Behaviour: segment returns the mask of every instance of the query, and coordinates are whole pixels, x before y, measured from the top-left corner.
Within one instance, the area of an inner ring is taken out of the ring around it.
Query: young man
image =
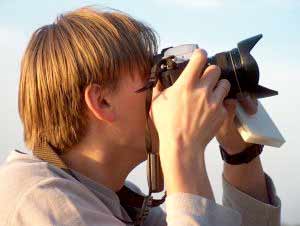
[[[149,27],[123,13],[98,11],[90,8],[83,8],[60,16],[55,23],[39,28],[32,36],[22,61],[19,94],[19,113],[24,126],[24,136],[26,144],[33,154],[24,154],[13,150],[0,170],[0,199],[2,204],[0,208],[1,225],[18,226],[24,225],[63,226],[122,225],[133,220],[121,205],[117,193],[123,186],[127,176],[133,168],[146,159],[145,144],[145,109],[146,93],[134,92],[144,86],[149,76],[153,56],[157,50],[155,34]],[[205,147],[215,135],[221,146],[231,155],[239,153],[252,146],[242,140],[233,123],[235,114],[236,100],[224,100],[231,86],[227,80],[219,80],[220,70],[216,65],[205,68],[207,56],[204,50],[195,51],[189,63],[174,85],[164,91],[155,87],[150,113],[159,137],[159,151],[167,194],[166,203],[166,214],[158,207],[152,209],[143,225],[207,225],[212,226],[223,225],[249,225],[253,226],[280,225],[280,203],[270,178],[264,174],[259,157],[255,157],[250,163],[236,166],[225,163],[223,181],[224,207],[215,203],[205,166]],[[251,113],[255,112],[255,102],[249,98],[244,98],[245,108]]]

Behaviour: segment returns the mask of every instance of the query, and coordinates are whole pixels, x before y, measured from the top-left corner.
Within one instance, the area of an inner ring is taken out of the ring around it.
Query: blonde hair
[[[19,112],[24,128],[24,139],[27,147],[32,150],[35,144],[46,139],[50,144],[62,151],[67,149],[78,143],[86,131],[87,119],[85,115],[86,108],[84,100],[84,90],[89,84],[96,83],[113,91],[118,85],[123,71],[132,72],[137,69],[142,76],[147,77],[153,56],[157,50],[156,35],[150,27],[119,11],[101,11],[89,7],[80,9],[59,16],[54,23],[37,29],[33,34],[23,57],[21,65],[21,73],[19,87]]]

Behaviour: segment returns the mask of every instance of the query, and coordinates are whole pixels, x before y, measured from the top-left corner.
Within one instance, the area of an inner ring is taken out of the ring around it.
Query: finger
[[[200,49],[196,49],[193,53],[193,54],[189,62],[185,68],[182,73],[177,80],[176,83],[186,83],[191,86],[195,84],[199,79],[200,74],[202,73],[206,64],[207,60],[207,54],[205,50]]]
[[[224,121],[221,127],[218,132],[217,136],[222,137],[229,133],[231,133],[233,126],[235,129],[234,122],[235,116],[236,114],[237,100],[233,99],[227,99],[223,101],[224,108],[225,108],[227,112],[227,116]]]
[[[201,86],[205,86],[209,89],[207,90],[213,91],[216,86],[221,74],[221,68],[215,65],[212,65],[205,69],[205,70],[200,80],[201,82]]]
[[[218,117],[219,123],[218,121],[219,127],[220,130],[224,124],[228,123],[227,121],[228,117],[228,113],[226,108],[222,107],[221,107],[219,111],[219,115]]]
[[[237,100],[233,99],[226,99],[225,101],[224,99],[224,104],[223,104],[226,109],[228,113],[228,119],[229,121],[233,121],[233,120],[235,116],[237,105]]]
[[[237,105],[237,100],[233,99],[227,99],[225,100],[224,101],[224,106],[227,110],[229,112],[233,112],[231,111],[235,112]]]
[[[222,106],[218,109],[218,110],[215,120],[214,119],[211,123],[212,125],[213,126],[211,127],[216,129],[215,134],[216,135],[218,131],[222,128],[227,118],[227,114],[228,114],[226,109]]]
[[[215,101],[219,104],[223,102],[224,99],[228,94],[230,90],[230,84],[228,80],[226,79],[221,79],[217,84],[217,85],[213,93],[213,95],[214,101]]]
[[[257,111],[257,106],[255,102],[250,96],[249,94],[245,93],[238,93],[237,95],[237,99],[238,101],[246,112],[250,115],[252,115],[256,113]]]

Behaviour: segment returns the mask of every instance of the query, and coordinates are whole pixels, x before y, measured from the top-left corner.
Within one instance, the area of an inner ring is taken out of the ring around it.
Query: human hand
[[[264,171],[259,156],[247,164],[236,165],[232,165],[225,163],[224,166],[223,176],[227,182],[237,189],[247,194],[256,199],[266,203],[270,204]],[[240,95],[238,96],[237,100],[232,99],[228,99],[224,101],[224,105],[228,112],[228,115],[218,133],[216,137],[221,146],[231,155],[236,154],[242,151],[246,148],[252,145],[252,143],[248,143],[243,140],[238,131],[234,123],[236,108],[238,102],[242,105],[243,109],[250,115],[254,114],[257,110],[257,100],[254,98],[250,98],[250,96],[244,93],[244,96]]]
[[[234,154],[238,153],[242,151],[246,148],[252,145],[252,143],[248,143],[243,140],[236,127],[234,121],[236,114],[236,109],[238,101],[242,105],[243,109],[250,115],[255,114],[257,110],[257,98],[251,98],[249,94],[245,93],[241,94],[241,93],[237,95],[237,99],[228,99],[224,101],[224,106],[228,112],[227,116],[217,134],[216,138],[221,146],[230,154]]]
[[[204,50],[196,50],[185,69],[175,83],[166,90],[160,91],[157,88],[154,93],[154,98],[151,106],[150,115],[152,119],[159,136],[159,151],[163,172],[165,177],[166,187],[171,184],[178,187],[179,182],[188,179],[180,184],[188,187],[183,191],[189,191],[190,187],[197,187],[194,176],[196,171],[200,172],[205,170],[204,161],[204,150],[206,146],[216,134],[224,120],[227,116],[227,112],[222,102],[227,95],[230,89],[230,83],[224,79],[218,81],[220,77],[220,68],[216,66],[209,66],[204,70],[208,56]]]

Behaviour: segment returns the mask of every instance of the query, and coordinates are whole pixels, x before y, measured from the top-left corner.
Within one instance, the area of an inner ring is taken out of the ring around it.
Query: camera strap
[[[121,218],[122,217],[114,216],[118,219],[124,223],[134,225],[141,225],[142,223],[148,215],[151,208],[156,207],[160,205],[164,202],[164,199],[159,200],[153,199],[151,195],[144,196],[136,192],[129,188],[124,185],[120,191],[116,192],[120,200],[120,203],[125,210],[133,221],[126,221]],[[33,154],[40,159],[49,163],[65,171],[66,172],[79,182],[81,183],[79,179],[72,171],[64,162],[59,156],[62,152],[56,148],[49,143],[45,140],[42,140],[34,146],[33,150]]]

